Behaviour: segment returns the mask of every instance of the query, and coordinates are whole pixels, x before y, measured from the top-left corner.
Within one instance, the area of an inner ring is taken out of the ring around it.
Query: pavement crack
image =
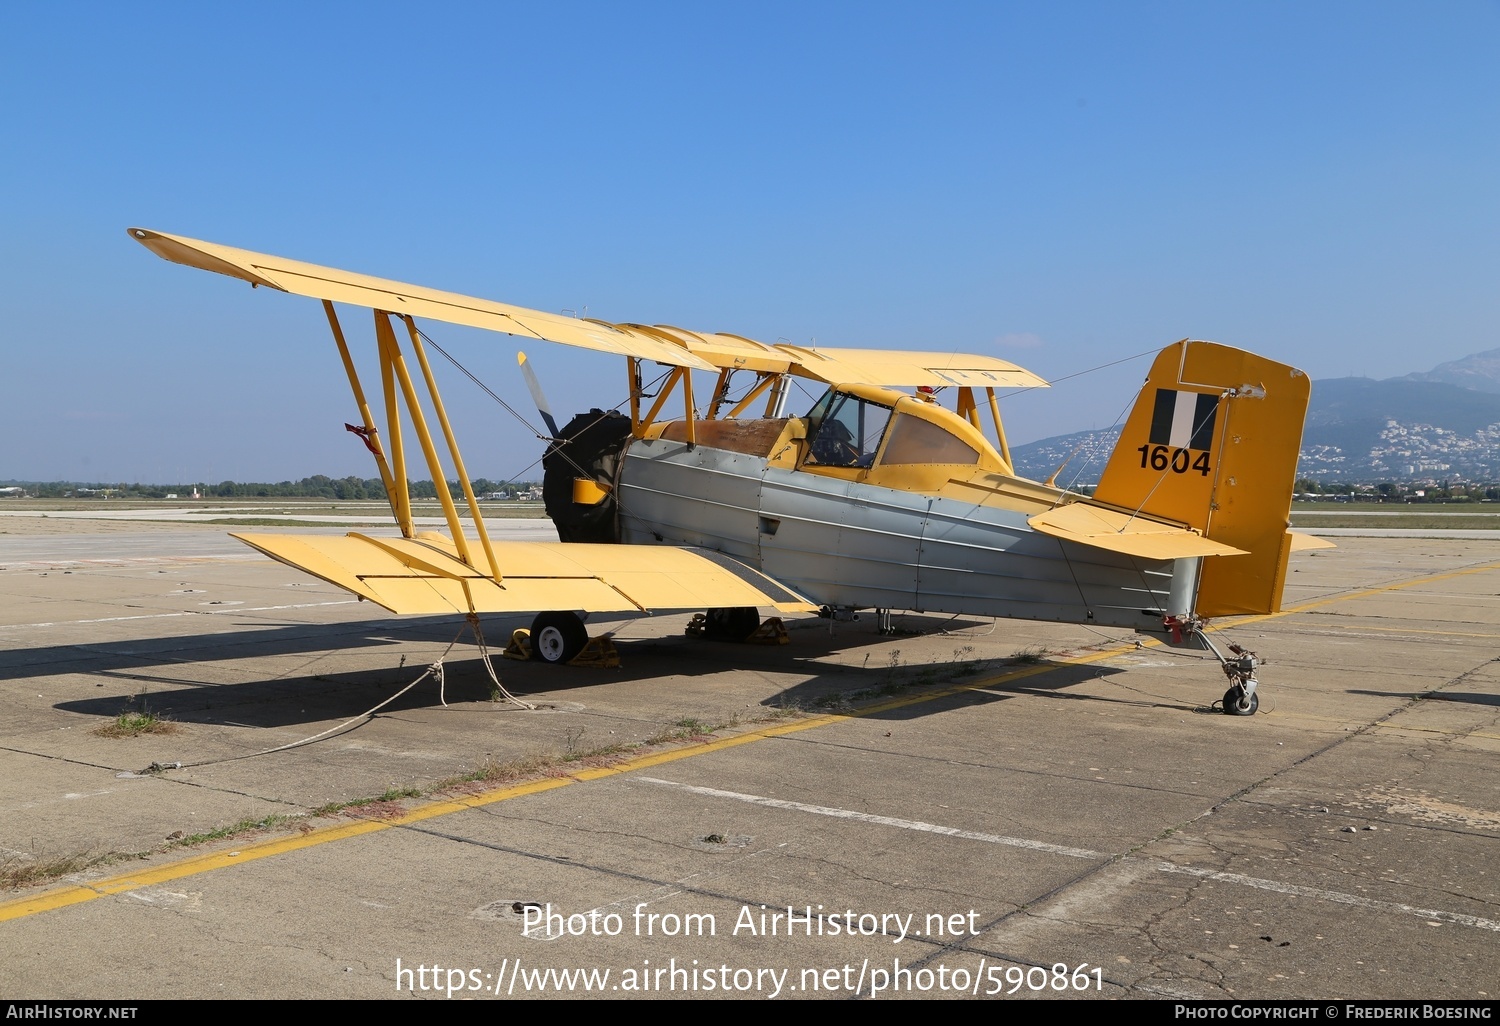
[[[1181,979],[1185,974],[1179,967],[1167,967],[1162,960],[1176,958],[1209,971],[1213,976],[1207,980],[1200,974],[1194,977],[1195,981],[1206,985],[1228,997],[1225,975],[1214,962],[1200,952],[1175,950],[1173,945],[1164,943],[1158,939],[1157,932],[1164,928],[1168,916],[1178,912],[1192,922],[1200,922],[1200,918],[1191,914],[1189,908],[1196,898],[1196,893],[1206,882],[1199,878],[1183,890],[1180,900],[1173,906],[1161,908],[1152,913],[1141,926],[1141,934],[1157,953],[1149,960],[1153,970],[1152,978],[1160,982],[1170,982]]]
[[[1416,705],[1423,697],[1465,680],[1484,667],[1500,661],[1500,657],[1488,658],[1442,685],[1416,695],[1379,717],[1337,738],[1257,780],[1245,785],[1192,818],[1182,821],[1171,828],[1172,832],[1179,831],[1240,801],[1266,785],[1359,738],[1366,736]]]
[[[74,758],[0,745],[0,751],[4,751],[69,764],[83,766],[115,773],[132,772],[117,766],[111,766]]]

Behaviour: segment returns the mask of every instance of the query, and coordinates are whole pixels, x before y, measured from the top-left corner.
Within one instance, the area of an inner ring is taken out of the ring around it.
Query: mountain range
[[[1428,372],[1381,380],[1354,377],[1314,380],[1297,475],[1325,482],[1420,482],[1441,480],[1494,482],[1500,479],[1500,348],[1441,364]],[[1118,428],[1056,436],[1013,448],[1017,472],[1029,478],[1046,479],[1077,449],[1057,483],[1089,484],[1096,482],[1118,435]]]

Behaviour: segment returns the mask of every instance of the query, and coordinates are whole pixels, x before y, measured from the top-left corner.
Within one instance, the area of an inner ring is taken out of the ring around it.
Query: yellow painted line
[[[363,819],[301,834],[256,842],[234,849],[204,854],[87,883],[64,886],[0,903],[0,922],[17,919],[101,898],[345,839],[352,838],[589,781],[598,780],[837,723],[950,696],[994,684],[1042,674],[1063,665],[1089,663],[1119,653],[1110,651],[1032,667],[915,696],[895,698],[846,714],[820,714],[711,741],[704,744],[648,754],[608,766],[596,767],[471,795],[431,802],[389,819]]]
[[[406,825],[593,780],[602,779],[720,751],[759,741],[882,713],[1051,672],[1063,666],[1086,665],[1138,650],[1132,643],[913,695],[888,699],[846,714],[822,714],[763,728],[693,746],[649,754],[607,766],[578,770],[566,776],[550,777],[472,795],[432,802],[389,819],[359,820],[301,834],[253,843],[233,850],[208,853],[87,883],[57,887],[0,903],[0,923],[187,877]],[[1308,602],[1276,613],[1239,619],[1235,626],[1285,617],[1329,605],[1500,568],[1500,561],[1484,565]],[[1148,639],[1143,646],[1160,645],[1155,639]]]
[[[299,835],[271,839],[228,850],[203,854],[145,869],[120,874],[92,882],[55,888],[37,894],[0,903],[0,923],[100,898],[340,840],[364,835],[495,802],[562,787],[575,782],[568,778],[548,778],[501,789],[477,796],[433,802],[400,816],[382,820],[368,819],[353,821]]]

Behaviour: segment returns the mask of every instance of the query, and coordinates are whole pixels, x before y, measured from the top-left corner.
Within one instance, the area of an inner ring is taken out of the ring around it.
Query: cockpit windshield
[[[811,443],[807,464],[820,466],[868,468],[873,463],[892,412],[890,407],[864,400],[854,395],[829,389],[808,414]]]

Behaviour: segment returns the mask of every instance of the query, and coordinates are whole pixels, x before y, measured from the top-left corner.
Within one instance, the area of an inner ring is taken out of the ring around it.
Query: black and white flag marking
[[[1150,444],[1183,449],[1208,450],[1211,446],[1219,396],[1215,394],[1163,389],[1157,388],[1149,438]]]

